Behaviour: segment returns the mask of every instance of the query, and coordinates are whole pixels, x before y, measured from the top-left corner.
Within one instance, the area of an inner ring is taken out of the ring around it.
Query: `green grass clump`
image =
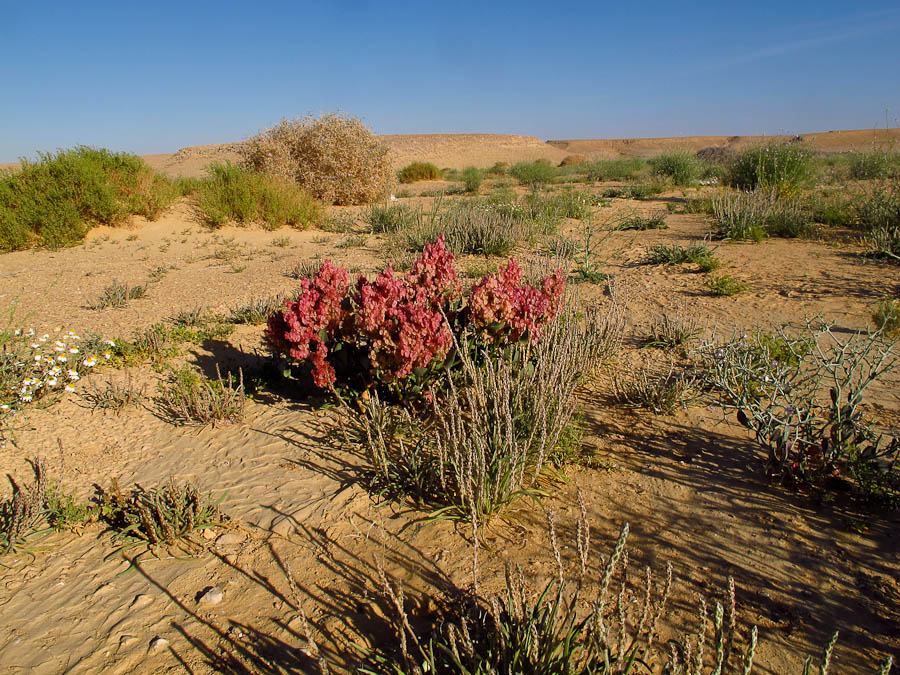
[[[782,197],[776,190],[761,190],[750,192],[726,192],[716,195],[712,200],[714,220],[718,228],[717,234],[721,237],[734,240],[762,241],[766,236],[795,237],[810,237],[816,234],[815,224],[805,211],[800,200]]]
[[[698,266],[699,271],[704,272],[713,271],[721,267],[721,260],[715,257],[714,252],[705,244],[699,243],[688,246],[657,244],[650,251],[647,264],[670,265],[692,263]]]
[[[729,169],[728,178],[729,184],[741,190],[775,189],[782,193],[795,191],[804,185],[810,177],[813,161],[812,152],[799,143],[772,143],[743,151],[735,157]]]
[[[417,219],[418,215],[412,208],[402,205],[388,205],[382,206],[374,205],[370,207],[367,219],[371,227],[372,233],[392,233],[413,226]]]
[[[597,182],[616,181],[628,181],[633,179],[647,168],[647,161],[637,158],[623,158],[611,160],[599,160],[578,166],[578,169],[585,171],[589,180]]]
[[[219,509],[225,495],[214,501],[210,495],[202,495],[197,487],[191,483],[180,485],[172,481],[161,488],[147,489],[135,486],[127,495],[119,488],[117,481],[113,479],[110,489],[99,494],[98,518],[112,530],[114,540],[119,544],[117,552],[138,549],[143,549],[138,555],[148,552],[155,557],[171,556],[180,554],[194,555],[206,548],[206,543],[196,537],[204,530],[216,527],[226,527],[231,519]]]
[[[882,329],[889,335],[896,335],[900,334],[900,299],[883,298],[878,304],[873,312],[872,317],[877,328]]]
[[[850,162],[850,177],[859,180],[865,180],[892,177],[900,175],[900,153],[896,152],[874,151],[853,153]]]
[[[293,184],[272,176],[247,171],[229,163],[213,165],[209,167],[210,178],[202,183],[195,196],[198,210],[203,221],[211,227],[219,227],[229,223],[247,224],[258,223],[271,230],[287,225],[301,229],[317,224],[322,220],[324,208],[321,202]]]
[[[113,279],[112,283],[105,287],[100,297],[95,301],[88,305],[88,309],[122,308],[126,307],[131,299],[140,299],[145,297],[147,288],[143,285],[128,286]]]
[[[441,180],[443,177],[441,170],[435,165],[429,162],[423,162],[417,161],[409,164],[399,170],[397,175],[399,183],[409,183],[426,180]]]
[[[736,295],[745,291],[750,287],[747,284],[738,280],[725,272],[717,276],[709,276],[706,284],[711,294],[715,296],[722,296],[727,297]]]
[[[626,197],[636,200],[644,200],[661,193],[666,189],[665,184],[658,182],[642,182],[629,185],[626,189]]]
[[[525,185],[536,191],[542,186],[552,182],[558,173],[558,169],[548,162],[539,160],[531,162],[521,162],[514,165],[509,169],[508,173]]]
[[[160,386],[160,394],[157,401],[159,410],[162,416],[178,425],[194,425],[199,426],[237,423],[243,419],[246,399],[242,371],[235,379],[230,373],[224,379],[217,369],[217,379],[208,379],[203,377],[193,369],[186,367],[170,373],[167,383]]]
[[[23,159],[20,171],[0,176],[0,251],[18,250],[36,246],[55,248],[75,245],[81,242],[88,231],[95,225],[118,226],[130,215],[141,215],[152,221],[180,194],[168,179],[154,173],[139,157],[125,153],[114,153],[109,150],[80,146],[53,154],[40,154],[36,163]]]
[[[648,216],[633,215],[622,220],[617,227],[618,230],[656,230],[668,228],[664,213],[656,213]]]
[[[649,160],[650,166],[656,175],[666,176],[672,179],[675,185],[686,186],[696,183],[700,176],[702,167],[699,161],[691,152],[672,152],[663,154]]]
[[[461,175],[464,185],[465,193],[477,194],[479,191],[484,177],[482,171],[475,167],[470,166],[464,169]]]

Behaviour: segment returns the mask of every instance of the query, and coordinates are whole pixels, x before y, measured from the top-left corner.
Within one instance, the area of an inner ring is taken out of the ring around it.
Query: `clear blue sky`
[[[240,140],[284,118],[337,109],[360,117],[377,133],[481,132],[529,134],[543,139],[721,134],[795,133],[884,126],[886,107],[891,127],[900,116],[900,4],[893,2],[621,2],[387,2],[339,0],[332,2],[131,2],[29,2],[0,0],[0,162],[83,143],[139,153],[170,152],[183,146]]]

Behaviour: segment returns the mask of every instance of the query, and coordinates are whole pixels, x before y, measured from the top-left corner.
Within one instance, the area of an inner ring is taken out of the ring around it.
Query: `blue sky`
[[[0,0],[0,162],[83,143],[139,153],[171,152],[183,146],[241,140],[282,118],[338,110],[361,117],[376,133],[488,132],[529,134],[545,139],[722,134],[797,133],[880,126],[900,124],[900,6],[895,2],[851,3],[827,2],[686,3],[522,2],[270,2],[15,2]]]

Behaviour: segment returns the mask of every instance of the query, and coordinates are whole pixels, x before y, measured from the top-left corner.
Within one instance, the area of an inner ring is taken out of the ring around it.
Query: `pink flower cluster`
[[[453,335],[449,318],[456,318],[454,325],[461,327],[471,322],[491,342],[517,341],[526,333],[532,340],[537,338],[543,325],[555,315],[563,293],[564,277],[560,271],[545,279],[539,289],[521,283],[521,270],[513,259],[499,274],[484,277],[474,288],[466,310],[453,314],[463,291],[453,263],[454,257],[446,248],[443,235],[428,245],[407,275],[398,278],[390,265],[371,282],[361,275],[351,293],[348,273],[326,260],[313,279],[304,279],[300,296],[269,318],[267,335],[275,348],[298,360],[312,362],[315,385],[326,388],[337,380],[334,364],[327,358],[342,342],[360,362],[347,368],[368,369],[377,381],[390,383],[440,362],[453,346]]]
[[[527,334],[533,341],[539,337],[543,325],[554,317],[561,301],[565,283],[561,269],[544,279],[540,289],[521,283],[522,268],[511,258],[506,267],[495,274],[486,276],[474,286],[468,303],[469,319],[486,341],[495,342],[504,341],[515,342]]]
[[[267,335],[274,346],[300,361],[308,359],[312,362],[314,382],[321,387],[326,387],[335,381],[335,371],[326,358],[329,352],[328,343],[341,333],[349,313],[343,303],[350,283],[347,270],[336,267],[326,259],[313,279],[303,279],[302,291],[297,300],[287,302],[283,311],[274,313],[269,317]]]

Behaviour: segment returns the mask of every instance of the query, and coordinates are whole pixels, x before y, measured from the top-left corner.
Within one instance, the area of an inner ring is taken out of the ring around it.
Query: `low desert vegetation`
[[[665,214],[661,212],[657,212],[646,216],[634,215],[628,217],[624,219],[618,224],[617,229],[622,230],[656,230],[665,229],[668,227],[666,220]]]
[[[121,226],[130,215],[140,215],[152,221],[180,194],[169,180],[156,174],[137,156],[84,146],[69,150],[62,150],[55,154],[42,154],[36,162],[23,159],[20,171],[0,176],[0,251],[11,251],[37,246],[57,248],[79,244],[91,228],[98,225]]]
[[[814,154],[800,143],[790,143],[776,142],[746,150],[737,155],[730,165],[727,178],[730,185],[741,190],[750,191],[761,189],[773,190],[782,195],[794,194],[808,182],[811,176],[814,158]]]
[[[358,118],[336,113],[328,113],[317,118],[287,119],[249,139],[241,147],[244,167],[256,172],[269,174],[292,181],[314,196],[328,203],[351,205],[371,203],[384,199],[389,194],[393,177],[387,147]]]
[[[750,192],[722,192],[712,198],[713,216],[718,236],[733,240],[749,240],[759,242],[768,236],[793,237],[812,237],[816,232],[815,225],[805,212],[799,200],[781,197],[776,190],[761,189]]]
[[[707,278],[706,285],[712,295],[728,297],[733,296],[746,291],[749,287],[747,284],[735,278],[729,274],[724,272],[717,275],[711,275]]]
[[[700,272],[711,272],[721,267],[722,263],[720,259],[715,256],[715,250],[704,243],[696,243],[685,246],[678,244],[669,245],[663,244],[656,244],[650,250],[647,260],[647,264],[670,265],[694,263]]]
[[[163,417],[178,425],[209,426],[238,423],[243,419],[246,399],[242,372],[239,368],[237,378],[230,373],[224,379],[217,368],[217,379],[207,379],[188,366],[171,372],[166,383],[161,385],[157,403],[158,410]]]
[[[650,166],[655,174],[668,177],[678,186],[687,186],[694,185],[700,178],[702,167],[700,162],[693,153],[682,151],[661,154],[649,161]]]
[[[324,209],[322,203],[294,184],[276,176],[251,172],[227,163],[211,165],[208,170],[210,176],[200,184],[194,195],[201,221],[207,225],[216,228],[228,224],[259,224],[270,231],[286,226],[302,229],[318,224],[323,219]]]
[[[874,310],[872,316],[874,322],[877,328],[883,330],[885,334],[900,337],[900,299],[883,298],[878,304]]]
[[[444,177],[442,171],[432,163],[417,161],[409,164],[400,169],[397,176],[400,183],[406,184],[419,181],[434,180],[440,180]]]
[[[109,285],[104,288],[100,296],[94,301],[87,306],[91,309],[123,308],[128,306],[130,300],[139,299],[146,297],[147,287],[144,285],[136,285],[132,286],[113,280]]]
[[[537,192],[540,188],[552,182],[558,173],[557,168],[548,162],[539,160],[530,162],[521,162],[516,164],[509,168],[508,173],[515,178],[522,184],[530,188],[533,192]]]
[[[648,410],[656,414],[671,414],[680,408],[685,409],[698,395],[697,378],[687,371],[676,369],[674,362],[670,362],[668,368],[662,369],[655,365],[646,363],[632,370],[628,376],[618,376],[614,379],[617,402],[624,406]]]

